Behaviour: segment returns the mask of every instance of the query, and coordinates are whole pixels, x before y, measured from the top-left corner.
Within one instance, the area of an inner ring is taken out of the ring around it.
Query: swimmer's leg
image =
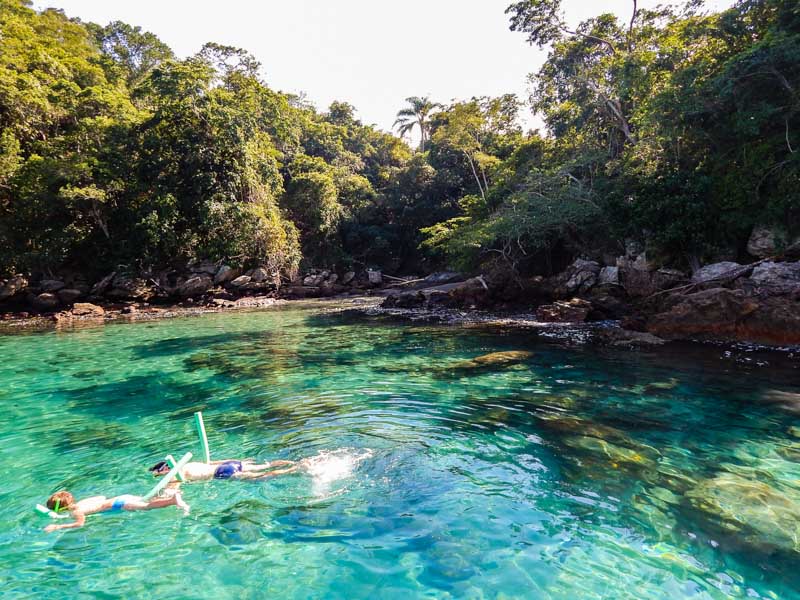
[[[232,478],[245,480],[266,478],[295,472],[299,470],[299,466],[294,466],[289,468],[263,472],[265,471],[257,472],[240,472],[233,475]]]
[[[294,461],[282,460],[277,460],[262,464],[255,464],[242,462],[242,471],[247,473],[260,472],[266,471],[272,468],[276,467],[294,465]]]

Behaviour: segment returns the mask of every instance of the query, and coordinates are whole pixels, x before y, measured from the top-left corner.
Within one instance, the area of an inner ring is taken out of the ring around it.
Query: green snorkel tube
[[[202,412],[199,411],[194,413],[195,421],[203,453],[204,459],[206,464],[210,464],[210,452],[203,420]]]

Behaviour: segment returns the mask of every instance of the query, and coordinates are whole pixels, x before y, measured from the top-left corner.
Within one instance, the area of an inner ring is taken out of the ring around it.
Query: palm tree
[[[414,96],[406,99],[410,106],[401,110],[397,114],[397,119],[393,126],[398,128],[399,135],[403,137],[412,131],[415,126],[419,127],[421,138],[420,149],[424,152],[430,126],[427,119],[434,110],[441,107],[441,105],[430,101],[429,97],[418,97]]]

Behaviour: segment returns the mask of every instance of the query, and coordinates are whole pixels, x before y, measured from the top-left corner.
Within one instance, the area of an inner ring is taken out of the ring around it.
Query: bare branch
[[[633,48],[633,42],[632,37],[635,21],[638,11],[638,5],[637,0],[633,0],[633,10],[630,22],[627,39],[628,51],[631,52]]]

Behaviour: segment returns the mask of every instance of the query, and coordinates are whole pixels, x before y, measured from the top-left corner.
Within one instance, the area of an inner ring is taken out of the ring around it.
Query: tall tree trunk
[[[465,152],[465,154],[471,167],[473,174],[478,185],[481,196],[485,203],[486,198],[484,189],[482,185],[475,166],[473,159],[469,153]]]

